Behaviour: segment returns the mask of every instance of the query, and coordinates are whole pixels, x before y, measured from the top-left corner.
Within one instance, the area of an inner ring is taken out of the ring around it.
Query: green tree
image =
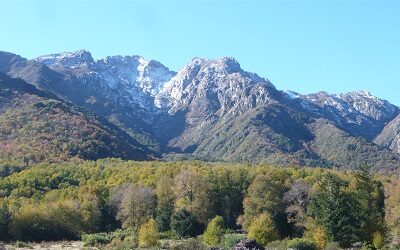
[[[351,190],[354,192],[357,209],[355,209],[356,214],[359,221],[359,229],[358,233],[359,237],[359,241],[366,241],[371,242],[375,233],[384,230],[384,220],[385,212],[384,201],[385,197],[382,183],[374,179],[373,175],[370,173],[368,165],[363,164],[358,170],[353,173],[354,178],[350,184]]]
[[[274,241],[279,239],[279,235],[277,231],[274,223],[271,217],[268,213],[264,213],[262,214],[261,214],[253,220],[248,229],[248,237],[255,240],[260,244],[265,246],[266,245],[270,242]]]
[[[139,232],[139,246],[141,247],[145,247],[147,248],[157,246],[159,243],[159,234],[157,228],[156,222],[152,219],[150,219],[150,220],[141,226]]]
[[[173,179],[167,176],[163,176],[158,182],[157,187],[157,199],[156,222],[159,230],[162,232],[168,231],[170,228],[171,218],[173,213],[174,207],[174,197],[172,188],[173,186]]]
[[[0,240],[8,240],[9,238],[9,227],[11,216],[7,205],[5,202],[1,202],[0,205]]]
[[[196,216],[195,216],[191,213],[188,211],[183,209],[175,213],[172,217],[171,224],[171,228],[175,234],[176,234],[181,237],[192,237],[200,234],[202,230],[202,226],[197,220]]]
[[[237,226],[236,222],[238,217],[243,214],[243,200],[250,181],[248,175],[248,171],[243,168],[232,167],[228,169],[224,168],[220,168],[212,169],[207,177],[207,182],[209,186],[209,198],[211,205],[212,216],[219,215],[223,217],[226,227],[231,228],[236,228]]]
[[[215,246],[221,243],[222,240],[224,236],[225,231],[223,218],[220,216],[216,216],[215,218],[210,221],[204,233],[204,242],[209,245],[211,246]]]
[[[319,188],[315,193],[311,199],[308,209],[309,214],[316,219],[317,224],[321,225],[326,233],[330,241],[339,243],[343,247],[348,247],[356,238],[359,227],[359,221],[356,216],[354,209],[356,209],[354,206],[355,202],[354,197],[349,191],[345,182],[335,175],[330,173],[328,173],[321,182]]]
[[[85,232],[92,233],[98,231],[100,226],[101,220],[101,208],[100,201],[97,195],[95,194],[85,193],[83,193],[79,195],[79,208],[80,212],[82,215],[82,221],[85,226]]]
[[[285,228],[287,226],[286,221],[285,208],[283,200],[283,195],[286,190],[285,186],[283,182],[280,178],[276,178],[262,174],[257,176],[249,187],[248,190],[248,196],[244,200],[244,228],[248,228],[250,224],[257,216],[263,213],[267,213],[271,215],[274,222],[278,225],[282,227],[282,230],[277,229],[284,234]]]
[[[168,202],[166,203],[162,203],[158,205],[156,212],[156,221],[158,229],[162,232],[168,231],[170,228],[171,223],[171,219],[173,212],[174,207],[172,202]]]

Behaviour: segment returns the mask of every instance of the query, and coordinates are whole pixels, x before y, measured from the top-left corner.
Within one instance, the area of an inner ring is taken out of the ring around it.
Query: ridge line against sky
[[[289,89],[303,94],[317,92],[322,90],[332,93],[338,93],[364,89],[381,98],[400,106],[400,31],[400,1],[320,0],[297,1],[239,0],[221,1],[159,0],[105,1],[17,0],[1,0],[0,5],[2,12],[0,19],[0,28],[5,39],[0,39],[0,50],[12,52],[28,58],[65,51],[73,51],[83,48],[91,52],[96,59],[111,55],[138,55],[159,61],[171,69],[177,71],[194,57],[213,58],[228,56],[236,58],[244,70],[252,72],[269,79],[278,89]]]

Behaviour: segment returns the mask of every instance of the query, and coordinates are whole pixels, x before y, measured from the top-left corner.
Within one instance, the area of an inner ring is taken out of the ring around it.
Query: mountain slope
[[[90,53],[84,50],[79,51],[62,53],[39,57],[33,60],[27,60],[7,52],[0,53],[0,65],[9,65],[0,68],[5,73],[13,77],[21,78],[39,88],[50,91],[75,104],[89,109],[123,129],[133,138],[143,144],[147,145],[155,151],[159,151],[158,141],[152,137],[152,132],[149,124],[153,123],[155,118],[153,114],[155,111],[153,107],[154,99],[149,93],[159,82],[168,80],[174,73],[156,61],[146,61],[142,58],[137,56],[129,57],[108,57],[102,60],[94,61]]]
[[[191,154],[204,159],[232,161],[246,161],[257,162],[262,161],[274,164],[289,165],[333,166],[351,168],[356,168],[362,161],[366,160],[376,169],[382,168],[393,169],[397,166],[398,157],[388,150],[381,149],[366,139],[355,138],[356,133],[350,134],[340,129],[343,127],[352,130],[347,124],[354,123],[355,131],[363,127],[372,133],[387,120],[397,112],[397,108],[389,105],[377,108],[370,113],[365,110],[359,111],[355,114],[334,114],[342,119],[338,121],[333,118],[332,112],[323,112],[325,107],[318,108],[317,104],[304,99],[297,100],[288,98],[287,94],[276,89],[269,81],[249,72],[242,70],[238,62],[232,58],[223,58],[215,60],[207,60],[195,58],[167,83],[158,97],[172,117],[179,116],[181,130],[179,134],[167,140],[171,151],[178,153]],[[322,117],[332,129],[327,129],[318,122]],[[338,149],[336,143],[349,146],[346,150]],[[346,103],[355,102],[355,98],[341,102]],[[367,122],[354,122],[361,117]],[[331,139],[331,144],[327,145],[322,142]],[[351,150],[352,144],[358,150]],[[161,131],[160,136],[166,133]],[[356,103],[362,107],[361,102]],[[311,105],[315,110],[310,109]],[[336,153],[336,157],[331,156]]]
[[[0,73],[0,156],[2,160],[28,164],[44,161],[60,161],[72,158],[87,159],[95,159],[109,157],[118,157],[126,159],[144,160],[148,158],[142,149],[132,140],[116,127],[96,116],[80,108],[61,100],[53,94],[39,90],[33,86],[21,80],[10,78]]]
[[[399,154],[400,154],[400,115],[399,115],[388,124],[385,127],[382,131],[375,139],[375,143],[383,147],[389,148],[393,150],[395,152]]]
[[[148,61],[139,56],[111,56],[95,61],[87,50],[41,56],[30,61],[9,53],[0,53],[0,70],[11,76],[18,76],[42,89],[52,92],[76,105],[89,109],[125,131],[141,145],[145,145],[159,156],[163,155],[167,159],[185,157],[221,161],[239,161],[262,162],[284,165],[300,165],[355,168],[366,160],[374,169],[392,170],[398,166],[399,158],[396,135],[389,125],[399,113],[399,108],[364,91],[333,95],[323,92],[307,95],[302,95],[289,91],[280,91],[266,79],[242,69],[240,65],[234,58],[225,57],[214,60],[195,58],[177,72],[171,71],[159,62],[152,60]],[[384,142],[374,139],[381,136]]]
[[[313,151],[328,162],[334,163],[335,167],[356,168],[361,164],[367,163],[375,170],[380,170],[384,172],[388,172],[396,170],[400,165],[399,157],[387,148],[381,148],[362,137],[353,137],[348,133],[340,129],[333,124],[326,120],[321,119],[313,123],[311,127],[316,138],[310,143]]]

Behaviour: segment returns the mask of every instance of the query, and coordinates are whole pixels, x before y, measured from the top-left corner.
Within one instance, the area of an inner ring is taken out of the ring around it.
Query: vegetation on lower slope
[[[395,171],[400,167],[400,160],[398,156],[388,149],[379,147],[363,138],[359,137],[354,137],[336,127],[332,124],[323,120],[319,120],[312,125],[312,128],[315,134],[315,138],[312,143],[312,147],[314,151],[323,158],[332,163],[337,167],[350,168],[354,168],[361,162],[367,163],[376,171],[388,172]]]
[[[227,249],[245,236],[238,237],[230,235],[237,230],[245,229],[249,236],[265,246],[311,246],[322,250],[329,244],[337,244],[344,248],[358,242],[380,249],[385,245],[397,245],[399,237],[400,183],[398,178],[373,175],[364,167],[357,171],[341,171],[316,168],[282,168],[265,165],[253,165],[206,163],[196,161],[176,162],[136,162],[111,159],[76,163],[44,163],[14,172],[0,180],[0,233],[2,240],[14,240],[35,241],[83,238],[89,245],[109,245],[110,249],[123,245],[128,247],[158,245],[162,247],[184,244],[206,247],[216,246]],[[205,236],[193,241],[179,240],[189,237],[196,237],[204,232]]]
[[[61,100],[49,93],[43,92],[20,80],[7,78],[2,76],[0,81],[0,158],[24,164],[28,164],[46,161],[55,162],[68,160],[72,158],[81,159],[94,159],[110,157],[119,157],[125,159],[147,160],[145,154],[130,137],[116,127],[89,112]]]

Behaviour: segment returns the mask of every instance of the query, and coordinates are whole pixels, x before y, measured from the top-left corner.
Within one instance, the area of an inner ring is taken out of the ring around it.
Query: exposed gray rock
[[[262,246],[258,244],[255,240],[245,239],[235,245],[232,249],[233,250],[267,250]]]

